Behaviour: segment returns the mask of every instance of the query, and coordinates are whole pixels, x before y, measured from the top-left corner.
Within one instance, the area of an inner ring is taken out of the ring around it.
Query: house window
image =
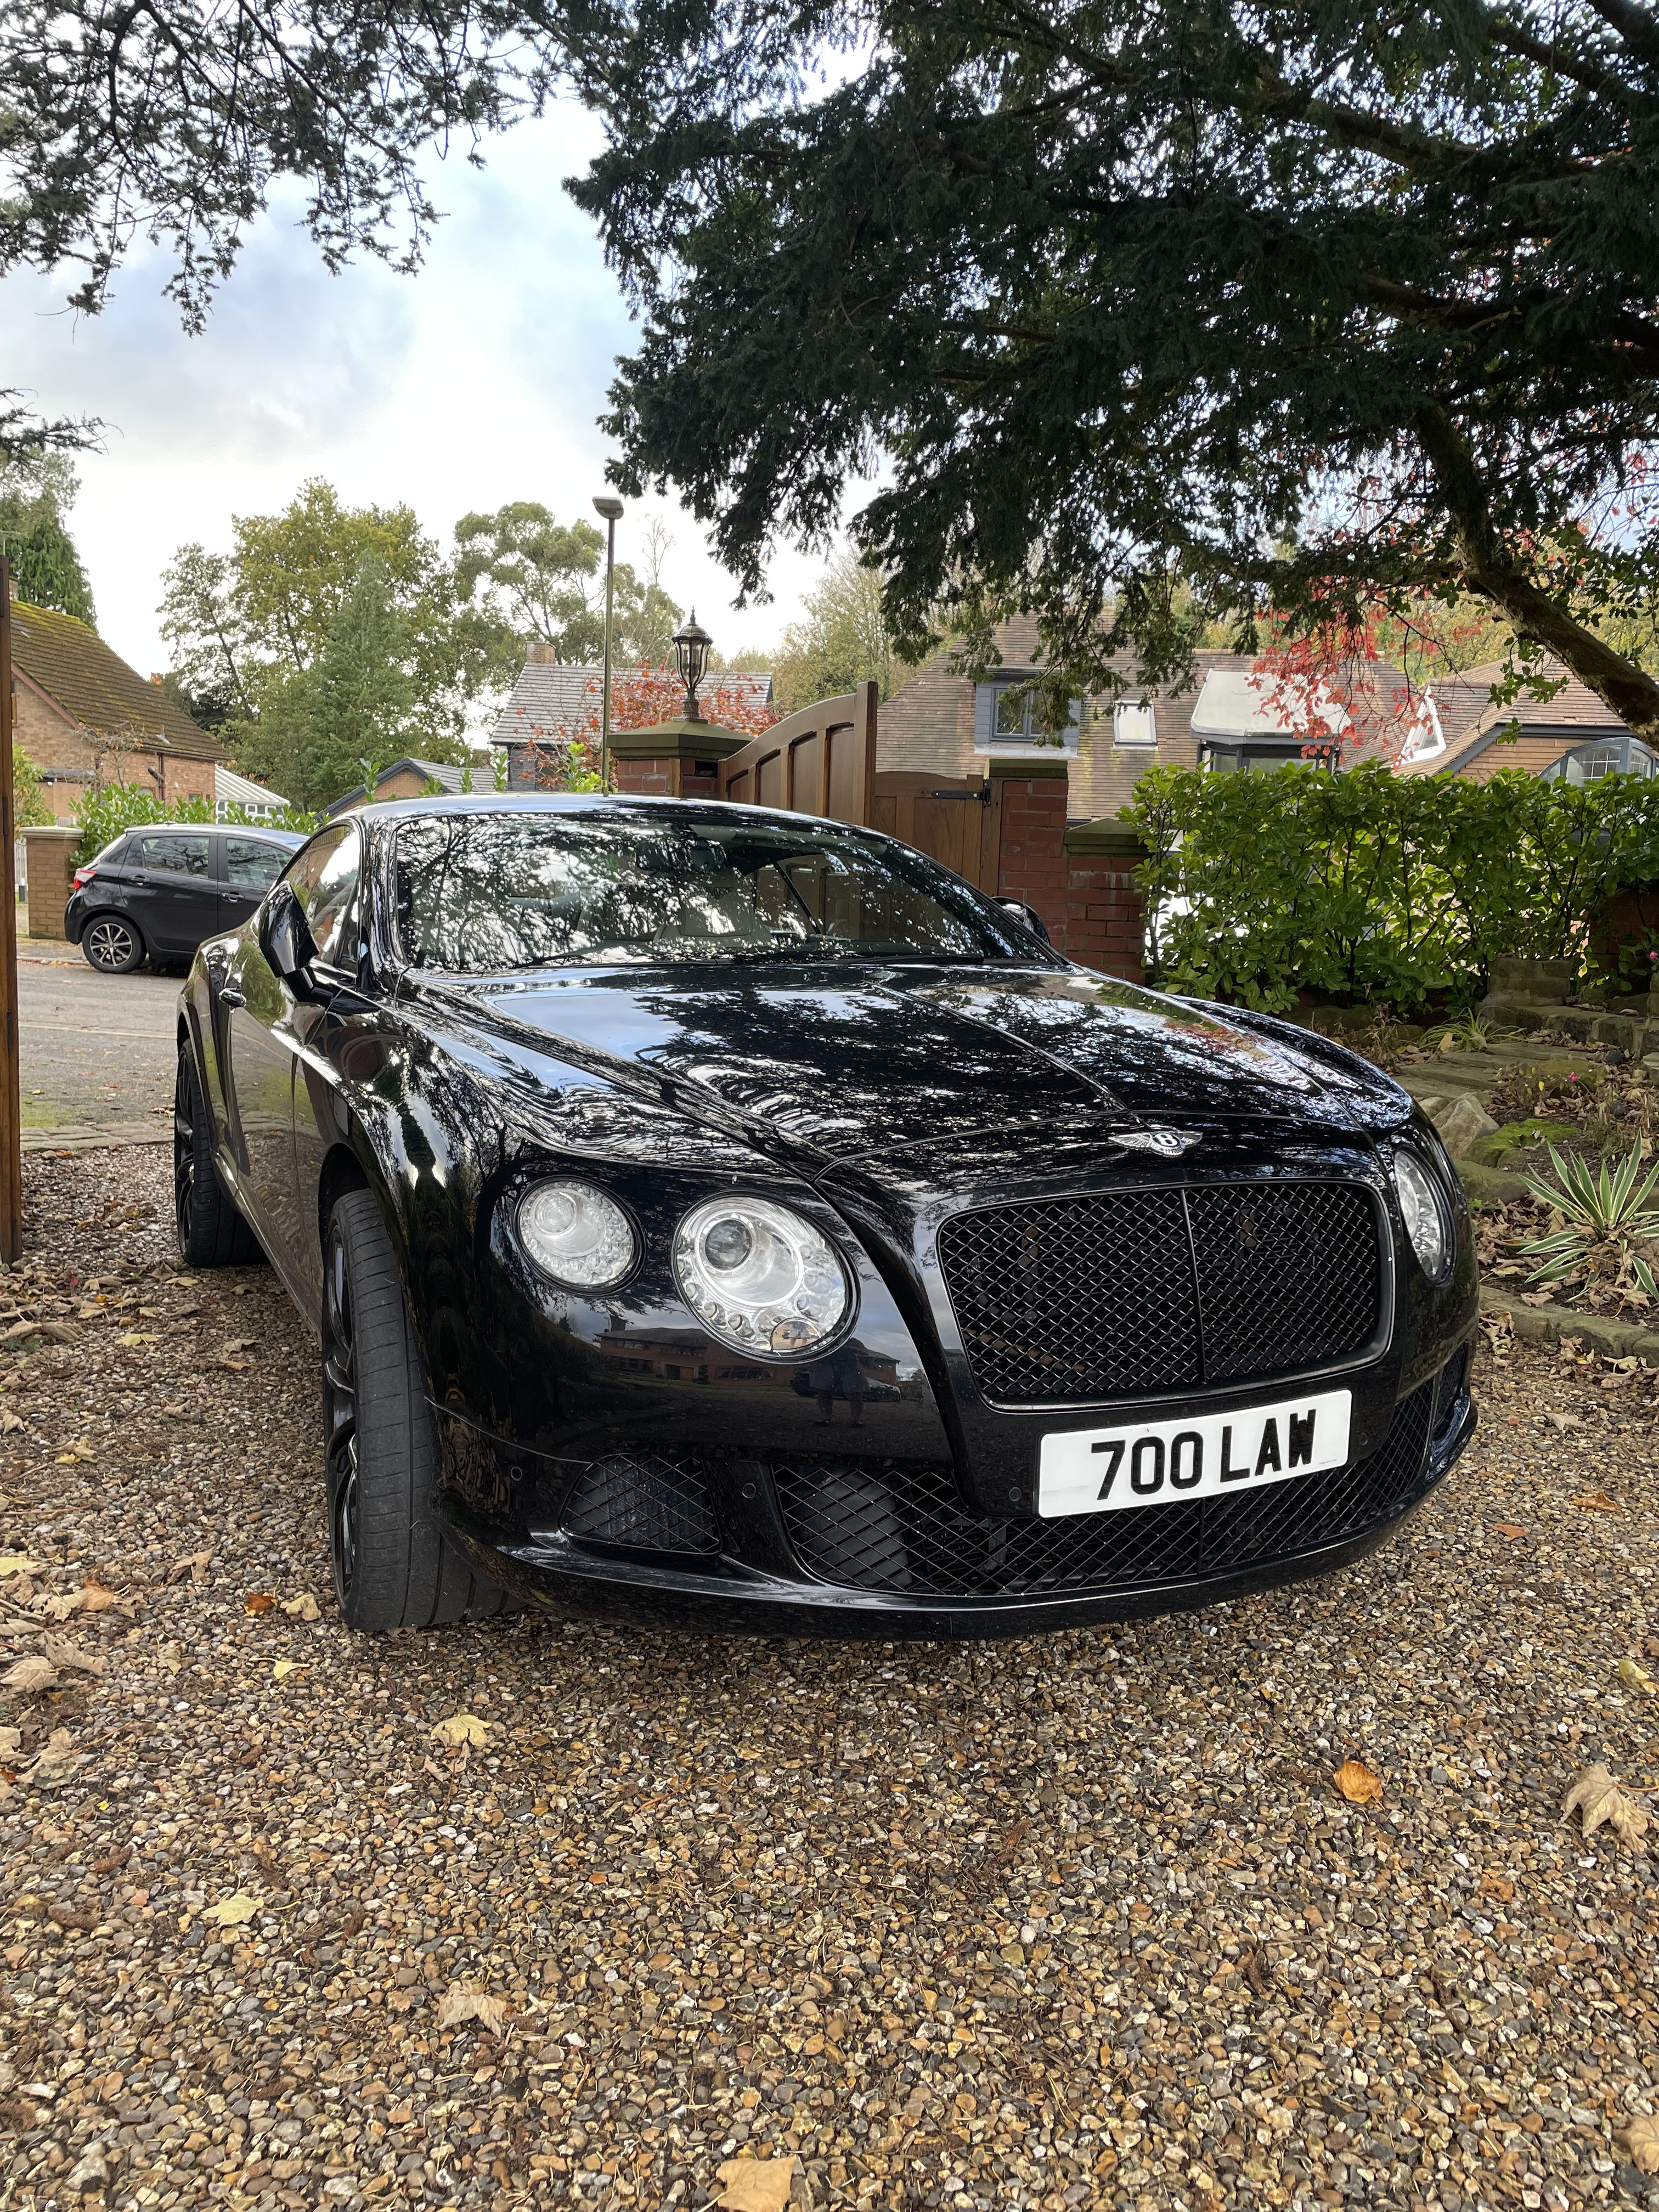
[[[976,752],[1000,755],[1074,753],[1078,749],[1083,702],[1072,702],[1070,724],[1057,738],[1043,731],[1035,714],[1032,699],[1028,691],[1029,676],[1012,675],[975,686],[975,747]]]
[[[1151,702],[1143,701],[1119,701],[1113,708],[1113,744],[1120,747],[1154,748],[1158,743],[1154,708]]]
[[[1591,783],[1611,773],[1622,773],[1649,780],[1659,773],[1659,757],[1638,738],[1627,735],[1602,739],[1573,749],[1541,770],[1540,780],[1580,785]]]

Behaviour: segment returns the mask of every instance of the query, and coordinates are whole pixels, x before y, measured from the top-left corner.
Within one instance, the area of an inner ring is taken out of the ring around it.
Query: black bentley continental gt
[[[1173,1609],[1341,1567],[1384,1540],[1448,1472],[1474,1430],[1468,1369],[1478,1294],[1468,1218],[1449,1160],[1403,1090],[1342,1048],[1268,1018],[1168,997],[1070,964],[1028,918],[892,839],[793,813],[663,799],[486,797],[374,806],[310,840],[245,925],[203,945],[180,1000],[175,1151],[179,1244],[191,1266],[270,1259],[319,1339],[327,1510],[340,1607],[364,1631],[450,1621],[529,1601],[564,1614],[789,1633],[981,1638]]]

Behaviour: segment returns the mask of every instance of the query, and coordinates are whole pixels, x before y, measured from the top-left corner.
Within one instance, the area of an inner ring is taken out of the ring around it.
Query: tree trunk
[[[1423,450],[1449,513],[1462,561],[1464,583],[1504,616],[1519,635],[1544,647],[1591,690],[1636,734],[1659,750],[1659,681],[1614,650],[1516,565],[1492,526],[1489,505],[1474,456],[1452,419],[1439,407],[1422,410],[1415,425]]]

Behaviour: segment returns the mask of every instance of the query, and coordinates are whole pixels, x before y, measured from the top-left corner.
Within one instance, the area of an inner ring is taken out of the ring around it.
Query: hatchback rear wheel
[[[477,1571],[447,1540],[436,1505],[439,1448],[434,1419],[422,1385],[421,1362],[392,1245],[372,1193],[357,1189],[343,1194],[331,1214],[325,1248],[322,1345],[322,1398],[330,1538],[337,1599],[349,1627],[371,1632],[488,1618],[503,1608],[506,1593]]]
[[[144,941],[136,927],[118,915],[104,914],[94,916],[85,927],[81,941],[83,956],[96,969],[107,974],[126,974],[137,969],[145,957]]]

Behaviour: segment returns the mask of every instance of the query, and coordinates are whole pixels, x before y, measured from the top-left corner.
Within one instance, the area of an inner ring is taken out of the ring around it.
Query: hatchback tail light
[[[78,890],[94,878],[98,872],[94,866],[88,866],[76,871],[74,877],[74,887]]]

